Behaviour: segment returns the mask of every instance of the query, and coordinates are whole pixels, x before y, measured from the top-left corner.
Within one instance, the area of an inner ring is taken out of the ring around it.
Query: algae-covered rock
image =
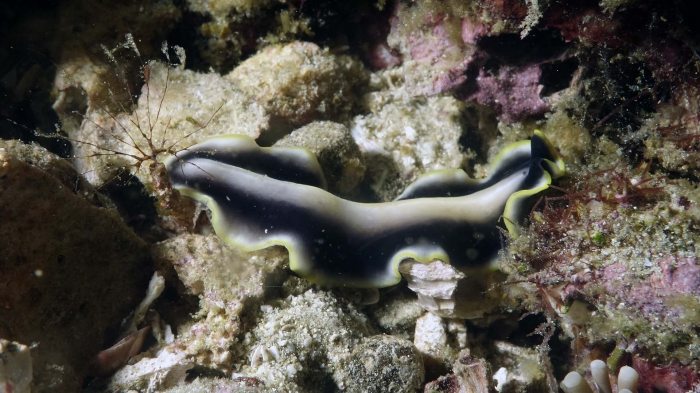
[[[39,10],[34,9],[14,26],[2,33],[20,37],[26,42],[32,42],[36,52],[48,57],[48,61],[60,64],[87,51],[93,56],[101,51],[100,45],[111,47],[118,44],[123,38],[124,33],[128,32],[137,37],[142,55],[149,57],[160,49],[161,42],[182,17],[182,11],[176,2],[168,0],[147,0],[137,3],[122,3],[117,6],[113,2],[106,0],[92,0],[75,2],[69,1],[53,3]]]
[[[192,381],[163,391],[165,393],[194,393],[203,392],[226,393],[263,393],[268,392],[263,384],[255,378],[235,377],[231,378],[227,377],[198,377]]]
[[[273,1],[267,0],[187,0],[188,6],[191,10],[198,12],[211,14],[215,18],[222,18],[234,11],[242,11],[246,12],[257,11],[268,6]]]
[[[0,214],[2,221],[0,228],[0,303],[0,336],[11,340],[39,344],[32,351],[34,362],[34,385],[37,392],[76,392],[83,382],[88,361],[102,349],[108,329],[114,329],[138,302],[146,286],[151,269],[146,244],[127,227],[115,211],[90,204],[99,200],[78,174],[58,158],[38,147],[28,147],[15,142],[6,142],[0,153]]]
[[[493,383],[499,392],[510,393],[514,393],[526,391],[547,391],[545,371],[540,365],[540,357],[535,349],[525,347],[517,346],[505,341],[497,341],[493,343],[493,347],[489,352],[489,358],[493,374]]]
[[[461,168],[465,165],[467,156],[461,149],[459,141],[463,134],[462,121],[462,113],[466,105],[450,97],[410,97],[403,87],[368,94],[365,98],[370,113],[354,117],[349,126],[352,134],[364,155],[368,169],[365,176],[371,187],[383,201],[392,200],[420,175],[431,170]],[[386,71],[385,78],[393,78],[390,71]]]
[[[249,349],[250,357],[244,359],[250,365],[242,370],[243,375],[260,380],[267,389],[278,389],[282,391],[303,392],[312,392],[323,391],[325,387],[331,386],[336,376],[343,368],[341,361],[363,338],[373,333],[373,329],[367,325],[366,317],[353,306],[324,291],[310,290],[302,294],[272,301],[261,307],[262,315],[255,328],[245,335],[244,343]]]
[[[286,125],[302,125],[315,120],[336,120],[348,117],[357,100],[358,93],[367,80],[366,72],[360,63],[346,55],[336,55],[311,43],[301,42],[294,42],[286,45],[278,45],[267,47],[235,68],[226,78],[236,83],[239,88],[254,96],[258,103],[269,112],[273,119],[281,122],[280,128]]]
[[[339,368],[335,373],[335,378],[338,384],[345,392],[365,392],[372,393],[389,392],[406,393],[419,391],[423,382],[424,376],[423,361],[421,355],[411,342],[392,336],[378,335],[363,339],[353,350],[351,354],[343,359]]]
[[[462,19],[467,16],[471,7],[469,3],[458,1],[421,1],[413,4],[397,3],[391,21],[391,29],[387,37],[387,44],[402,55],[403,61],[400,72],[405,76],[407,88],[413,95],[434,95],[454,88],[467,81],[466,70],[476,49],[475,40],[463,39],[465,28]],[[481,34],[486,33],[485,28]]]
[[[576,120],[567,114],[566,110],[558,109],[545,115],[546,120],[539,122],[521,122],[513,124],[499,123],[498,128],[499,136],[490,145],[488,151],[489,161],[493,161],[503,148],[513,143],[530,138],[536,130],[541,130],[565,159],[568,171],[576,171],[595,147],[601,148],[595,145],[591,133]],[[480,167],[484,173],[488,172],[486,167]]]
[[[233,345],[238,343],[238,336],[247,323],[252,323],[251,319],[256,317],[259,305],[278,288],[286,275],[284,268],[288,263],[286,254],[279,248],[272,248],[250,253],[245,253],[225,243],[214,235],[183,235],[154,245],[152,251],[156,264],[165,270],[174,269],[181,284],[184,294],[195,295],[200,298],[199,311],[195,316],[195,322],[181,321],[178,330],[183,333],[177,340],[187,353],[196,357],[199,363],[211,367],[229,368],[236,351]]]
[[[203,64],[220,72],[228,71],[240,62],[241,58],[245,55],[250,55],[260,45],[262,36],[271,36],[278,32],[284,36],[284,27],[291,26],[295,25],[295,13],[290,13],[287,9],[287,4],[273,0],[188,0],[182,4],[193,15],[197,15],[194,28],[197,32],[190,42],[192,48],[196,50],[201,58]],[[282,20],[284,16],[289,23],[285,26]]]
[[[366,310],[369,316],[373,319],[383,332],[409,340],[413,340],[416,321],[425,311],[412,293],[407,293],[410,291],[399,291],[383,296],[378,304]]]
[[[580,164],[593,147],[593,142],[589,131],[569,116],[563,111],[556,111],[547,116],[547,120],[541,129],[553,143],[562,156],[566,157],[569,164]]]
[[[626,348],[634,342],[629,352],[651,354],[662,359],[677,359],[686,364],[700,357],[700,342],[693,332],[698,322],[697,314],[686,311],[699,308],[700,281],[697,277],[700,270],[694,245],[699,241],[698,230],[697,190],[684,183],[673,184],[662,178],[650,178],[644,170],[637,172],[624,168],[611,168],[577,179],[566,205],[553,205],[534,216],[534,222],[528,234],[511,242],[511,250],[515,256],[511,261],[503,260],[501,267],[510,272],[510,280],[523,283],[507,287],[510,299],[526,299],[527,308],[547,301],[556,309],[565,332],[572,337],[583,330],[589,342],[598,344],[614,342]],[[551,287],[544,297],[533,282],[547,282]],[[588,305],[580,307],[584,298]],[[567,206],[574,206],[575,212],[570,210]]]
[[[316,156],[329,184],[329,191],[336,194],[348,194],[362,179],[365,169],[364,159],[349,130],[341,124],[324,121],[316,121],[296,130],[289,135],[276,142],[274,146],[304,147],[308,149]]]
[[[75,194],[91,204],[100,207],[113,206],[112,202],[97,191],[82,175],[78,173],[73,165],[68,161],[50,153],[44,148],[34,144],[28,144],[15,140],[0,140],[0,148],[5,149],[5,153],[40,170],[45,172]]]
[[[646,159],[657,160],[662,167],[669,171],[683,173],[692,173],[700,169],[700,156],[698,152],[696,119],[690,114],[698,108],[700,104],[693,101],[678,106],[666,105],[660,106],[656,114],[645,122],[643,129],[644,133],[649,135],[644,139]],[[692,90],[690,94],[697,94]]]

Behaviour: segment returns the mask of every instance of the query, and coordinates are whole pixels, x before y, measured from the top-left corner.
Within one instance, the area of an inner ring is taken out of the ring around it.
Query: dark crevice
[[[28,45],[20,44],[14,44],[0,51],[0,139],[16,139],[28,143],[36,143],[50,151],[62,157],[67,157],[72,149],[65,140],[46,136],[55,133],[55,125],[58,121],[58,117],[52,107],[52,99],[50,93],[55,76],[56,68],[52,61]]]
[[[499,64],[518,66],[537,64],[560,57],[564,55],[569,46],[565,41],[558,29],[548,28],[549,29],[534,30],[526,37],[522,38],[517,34],[503,34],[492,36],[485,36],[478,40],[478,45],[479,49],[488,54],[490,58],[496,60]]]
[[[542,73],[540,80],[540,83],[544,86],[541,92],[541,96],[545,97],[569,87],[574,74],[579,66],[578,58],[572,57],[561,61],[557,61],[550,63],[543,64],[540,66]]]
[[[168,34],[167,41],[170,46],[179,46],[184,49],[187,57],[185,65],[185,69],[193,70],[199,72],[207,72],[211,65],[203,59],[200,53],[201,46],[206,44],[207,39],[200,34],[200,29],[201,25],[211,19],[210,17],[197,13],[185,11],[181,19]],[[177,59],[171,48],[170,55],[171,59]]]
[[[124,219],[127,225],[133,228],[136,233],[142,235],[147,234],[156,223],[157,212],[155,206],[155,199],[149,196],[144,185],[134,176],[124,169],[116,176],[101,187],[101,192],[110,198],[115,204],[120,214]]]

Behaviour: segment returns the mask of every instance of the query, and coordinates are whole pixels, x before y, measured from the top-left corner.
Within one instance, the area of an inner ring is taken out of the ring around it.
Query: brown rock
[[[32,354],[34,361],[34,391],[76,392],[83,380],[87,362],[103,348],[106,330],[117,325],[139,301],[150,274],[146,244],[127,228],[114,210],[97,207],[89,202],[94,198],[83,196],[82,179],[75,171],[71,176],[77,180],[68,186],[58,174],[69,175],[70,167],[57,165],[61,160],[41,148],[4,142],[5,149],[0,149],[0,165],[3,169],[0,179],[0,287],[0,337],[26,343],[38,343]],[[31,165],[15,157],[13,153],[25,159],[34,157],[39,167]],[[49,168],[55,163],[53,170],[44,171],[38,167]]]

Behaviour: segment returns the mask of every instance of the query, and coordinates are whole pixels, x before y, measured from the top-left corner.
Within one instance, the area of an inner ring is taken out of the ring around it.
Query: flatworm
[[[487,178],[480,180],[470,179],[463,170],[445,170],[428,173],[409,186],[395,201],[383,203],[358,203],[342,199],[326,191],[323,173],[314,155],[303,148],[260,148],[250,137],[234,135],[214,138],[180,152],[165,162],[174,188],[205,205],[212,211],[212,224],[217,234],[228,243],[249,252],[278,244],[289,250],[290,268],[299,275],[317,284],[356,287],[384,287],[396,284],[402,279],[397,267],[401,261],[411,258],[423,263],[438,259],[463,270],[491,268],[503,241],[498,226],[501,217],[507,229],[514,237],[531,196],[548,188],[552,180],[566,173],[564,162],[544,135],[537,130],[531,141],[518,142],[505,148],[494,161]]]

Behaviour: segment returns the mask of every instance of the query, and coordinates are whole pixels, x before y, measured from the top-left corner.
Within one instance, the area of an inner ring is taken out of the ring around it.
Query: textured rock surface
[[[40,343],[32,353],[34,360],[34,386],[37,391],[72,392],[77,390],[85,376],[87,362],[102,349],[108,329],[114,329],[136,304],[146,287],[150,268],[147,246],[121,220],[115,211],[90,204],[95,199],[89,190],[79,187],[84,182],[77,173],[62,165],[60,160],[42,149],[8,143],[2,155],[3,174],[0,178],[0,214],[3,223],[0,227],[0,305],[0,336],[21,342]]]
[[[434,314],[428,312],[416,320],[416,326],[414,336],[414,344],[416,348],[422,355],[426,369],[444,369],[445,365],[450,363],[451,351],[448,345],[447,328],[445,321],[440,317]]]
[[[341,195],[347,194],[355,188],[361,180],[365,171],[364,159],[349,130],[341,124],[324,121],[316,121],[298,129],[276,142],[274,146],[304,147],[310,150],[317,158],[328,183],[330,192]]]
[[[415,392],[419,390],[424,378],[424,373],[422,357],[411,342],[391,336],[380,335],[363,339],[352,351],[350,355],[342,359],[335,374],[335,379],[341,388],[349,392],[366,392],[370,393],[389,392]]]
[[[368,169],[366,176],[370,186],[383,201],[392,200],[420,175],[431,170],[460,168],[465,164],[466,156],[460,147],[459,140],[463,133],[461,113],[465,105],[450,97],[427,97],[412,98],[406,95],[404,88],[400,87],[370,94],[365,98],[370,112],[356,117],[351,121],[350,126],[353,137],[364,154]],[[387,73],[385,82],[377,82],[381,85],[394,77]]]
[[[357,99],[357,93],[367,79],[366,73],[360,64],[348,56],[332,54],[314,44],[301,42],[294,42],[289,44],[268,47],[235,68],[227,77],[254,97],[261,106],[266,109],[273,119],[281,123],[276,126],[283,128],[289,125],[303,125],[314,120],[332,120],[346,117]]]
[[[131,364],[125,366],[109,378],[109,382],[106,386],[105,390],[112,392],[136,390],[157,390],[162,391],[177,386],[183,385],[188,371],[194,367],[194,362],[187,357],[186,353],[175,347],[161,349],[154,358],[143,358]]]
[[[379,326],[385,333],[400,337],[412,341],[417,318],[426,313],[413,294],[407,290],[400,292],[386,295],[381,298],[381,302],[367,310],[369,316],[373,318]]]
[[[162,391],[168,393],[184,393],[203,392],[226,393],[263,393],[269,391],[256,379],[252,378],[238,377],[228,378],[198,377],[194,381]]]
[[[251,253],[245,253],[230,246],[214,235],[185,235],[154,245],[152,251],[156,265],[167,271],[174,267],[177,277],[169,277],[176,284],[181,281],[183,294],[195,295],[199,297],[199,310],[193,322],[184,322],[178,342],[188,354],[197,358],[199,363],[211,367],[227,369],[231,366],[236,350],[232,351],[233,345],[239,342],[239,337],[245,325],[252,323],[257,314],[258,307],[267,297],[273,294],[286,275],[284,269],[288,263],[286,255],[277,248]]]
[[[441,392],[450,393],[486,393],[490,391],[489,387],[491,384],[489,367],[487,363],[484,359],[475,358],[470,355],[468,350],[461,352],[453,366],[453,370],[454,374],[447,375],[426,384],[424,391],[426,393],[437,393]]]
[[[264,383],[266,388],[301,392],[314,392],[329,388],[334,382],[339,383],[345,382],[343,374],[346,368],[343,362],[363,338],[373,333],[373,329],[368,325],[365,316],[350,304],[345,304],[331,294],[324,291],[308,290],[302,294],[272,301],[262,307],[262,315],[256,327],[250,332],[246,333],[243,342],[249,349],[246,359],[249,366],[242,370],[245,376],[254,377]],[[391,358],[383,357],[380,362],[382,367],[388,366]]]
[[[545,372],[539,364],[538,354],[536,350],[529,348],[520,347],[504,341],[496,341],[489,355],[491,360],[493,379],[492,383],[498,391],[503,392],[542,391],[546,391],[546,381]]]

